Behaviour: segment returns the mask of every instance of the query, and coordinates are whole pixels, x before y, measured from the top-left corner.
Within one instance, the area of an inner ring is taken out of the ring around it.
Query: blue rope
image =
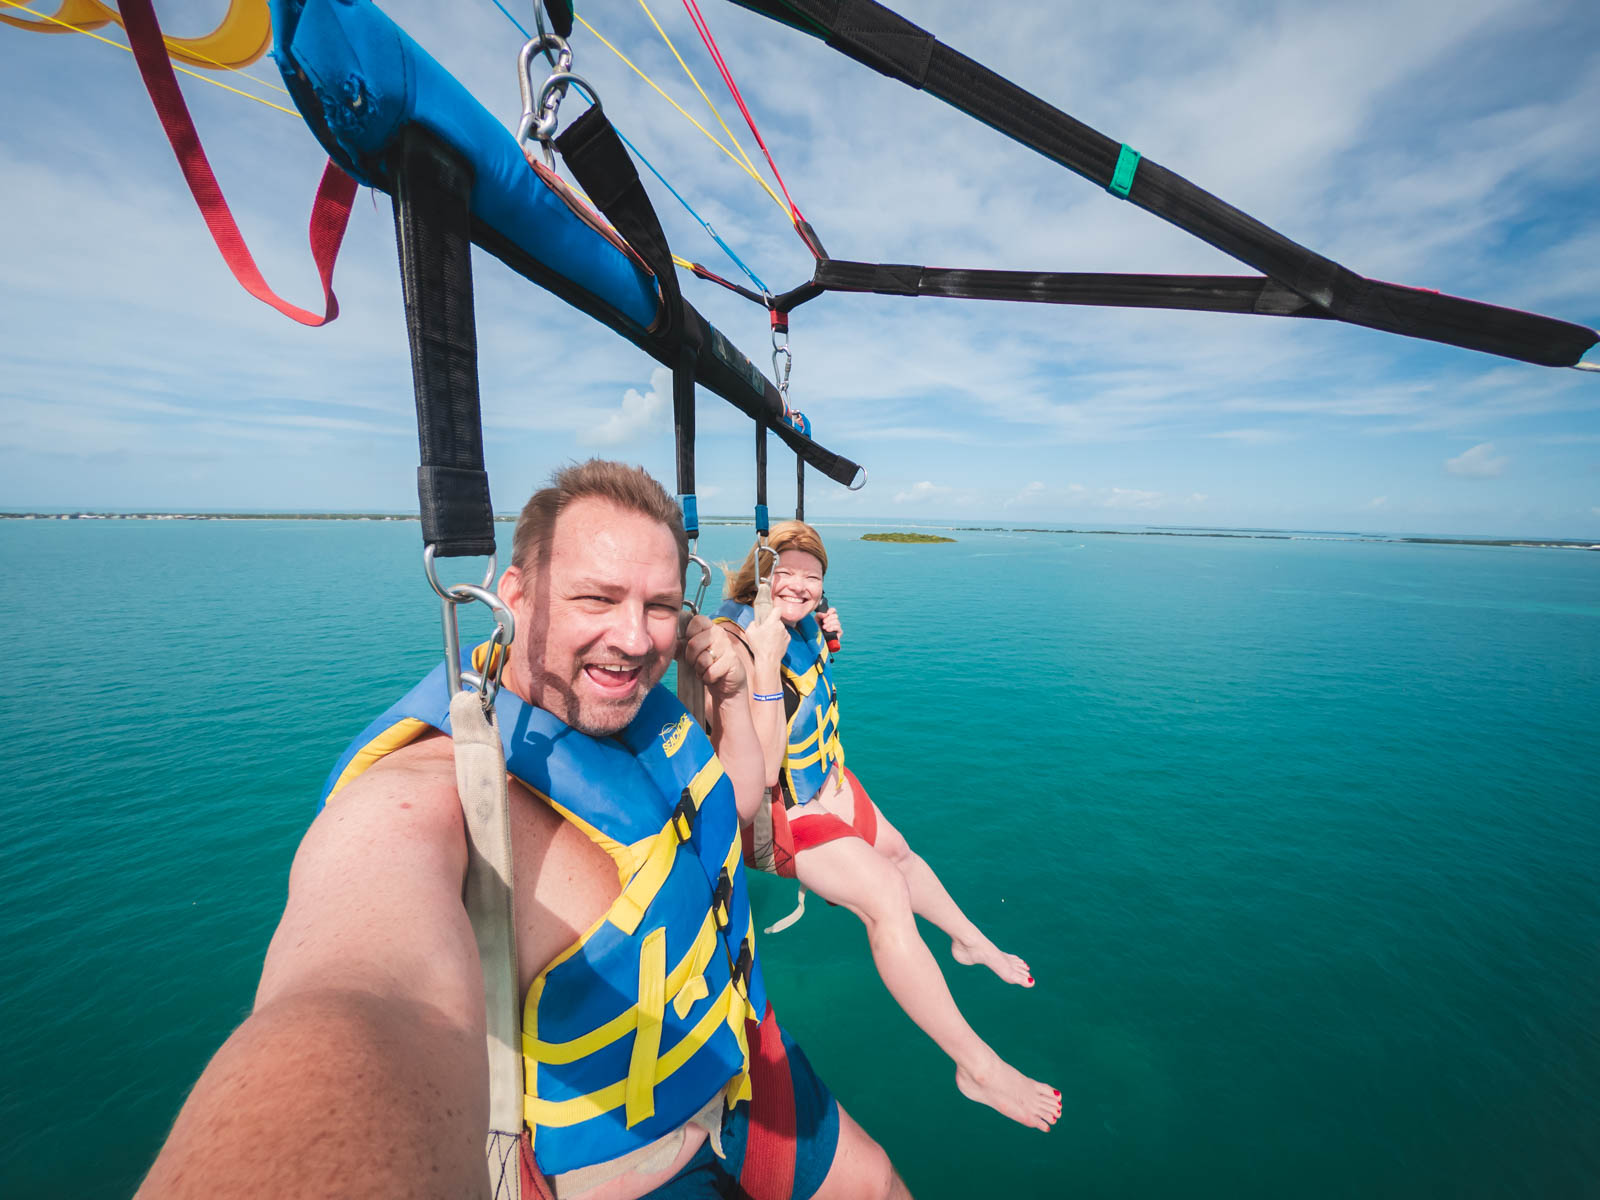
[[[516,19],[505,7],[499,0],[491,0],[495,5],[518,30],[522,33],[525,40],[531,40],[532,36]]]
[[[770,289],[744,262],[714,229],[666,179],[628,139],[617,130],[618,136],[638,160],[643,163],[679,202],[758,289],[765,295],[770,295]],[[522,34],[525,40],[533,36],[521,25],[500,0],[491,0],[502,13]]]
[[[632,153],[643,163],[703,228],[716,243],[764,295],[770,295],[770,289],[743,261],[712,227],[666,179],[640,151],[618,130],[618,136]]]

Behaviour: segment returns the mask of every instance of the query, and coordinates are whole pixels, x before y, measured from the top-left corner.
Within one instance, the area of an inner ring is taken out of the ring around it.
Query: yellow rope
[[[21,0],[0,0],[0,3],[9,8],[15,8],[27,13],[39,19],[53,23],[71,31],[78,33],[127,52],[132,53],[130,46],[119,42],[73,24],[61,20],[51,15],[40,12],[30,7]],[[233,87],[174,63],[173,68],[177,71],[232,93],[254,101],[275,110],[300,119],[299,113],[252,94]],[[610,48],[643,78],[654,87],[654,83],[645,76],[614,47],[589,26],[582,17],[577,18],[604,44]],[[715,142],[738,164],[740,160],[735,157],[712,135],[691,116],[684,111],[684,115],[714,142]],[[673,253],[672,258],[675,265],[687,270],[692,270],[693,263]],[[242,75],[259,83],[264,82],[245,72],[240,71],[236,68],[227,67],[223,64],[217,63],[219,68],[229,70]],[[570,185],[572,191],[598,214],[588,197],[580,190],[574,186]],[[777,197],[759,176],[755,176],[772,197],[782,206]],[[275,87],[275,90],[288,94],[285,89]],[[211,58],[201,52],[200,57]],[[671,102],[671,97],[665,97],[664,92],[660,93]],[[270,83],[264,86],[273,87]],[[215,58],[209,61],[216,62]],[[674,107],[678,107],[674,101]],[[657,92],[661,90],[656,87]],[[680,106],[679,111],[683,112]],[[741,146],[741,153],[744,153]]]
[[[741,156],[749,172],[757,173],[754,163],[695,76],[649,7],[645,0],[637,0],[640,6],[688,78]]]
[[[765,180],[731,151],[711,132],[664,91],[638,67],[581,16],[575,14],[576,19],[592,34],[670,104],[735,163],[758,183],[783,213],[787,222],[792,220],[788,207]]]
[[[0,0],[0,4],[19,9],[33,16],[50,22],[127,52],[132,53],[131,47],[55,17],[38,11],[19,0]],[[199,73],[177,64],[172,63],[174,70],[301,120],[298,112]]]
[[[192,45],[185,45],[180,48],[183,53],[204,59],[217,69],[237,74],[265,88],[289,96],[287,89],[268,80],[262,79],[238,67],[222,62]],[[30,8],[20,0],[0,0],[6,7],[19,9],[43,20],[126,49],[122,44],[101,37],[86,29]],[[163,41],[170,50],[178,49],[177,40],[163,35]]]

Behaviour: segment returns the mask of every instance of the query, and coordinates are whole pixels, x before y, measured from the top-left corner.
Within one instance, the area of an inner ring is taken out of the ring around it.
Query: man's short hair
[[[829,560],[820,535],[810,524],[797,520],[781,521],[772,526],[767,544],[775,551],[796,550],[811,554],[818,559],[825,574]],[[729,579],[725,592],[727,598],[742,604],[751,604],[756,596],[757,549],[753,547],[740,567]]]
[[[547,544],[559,515],[573,502],[586,498],[604,499],[625,510],[657,521],[670,529],[678,549],[680,577],[688,564],[688,544],[678,502],[643,468],[609,460],[591,459],[581,463],[572,463],[554,473],[550,485],[534,493],[522,510],[513,535],[512,563],[527,572],[540,545]]]

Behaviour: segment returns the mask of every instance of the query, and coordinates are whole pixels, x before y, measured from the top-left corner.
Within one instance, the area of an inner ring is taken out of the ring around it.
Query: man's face
[[[815,609],[822,595],[824,571],[820,560],[810,552],[794,549],[787,549],[781,552],[772,572],[772,597],[775,611],[787,625],[794,625]]]
[[[667,526],[596,497],[574,501],[557,519],[548,547],[538,550],[526,573],[510,568],[500,589],[514,610],[518,626],[508,682],[533,703],[587,735],[601,737],[617,733],[633,719],[648,691],[663,677],[675,650],[682,593],[677,544]]]

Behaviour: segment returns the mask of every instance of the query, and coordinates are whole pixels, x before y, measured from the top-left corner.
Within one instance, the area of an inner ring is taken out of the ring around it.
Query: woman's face
[[[788,549],[781,552],[772,572],[772,597],[775,609],[785,624],[793,626],[816,608],[822,596],[824,571],[821,562],[815,555],[802,550]]]

